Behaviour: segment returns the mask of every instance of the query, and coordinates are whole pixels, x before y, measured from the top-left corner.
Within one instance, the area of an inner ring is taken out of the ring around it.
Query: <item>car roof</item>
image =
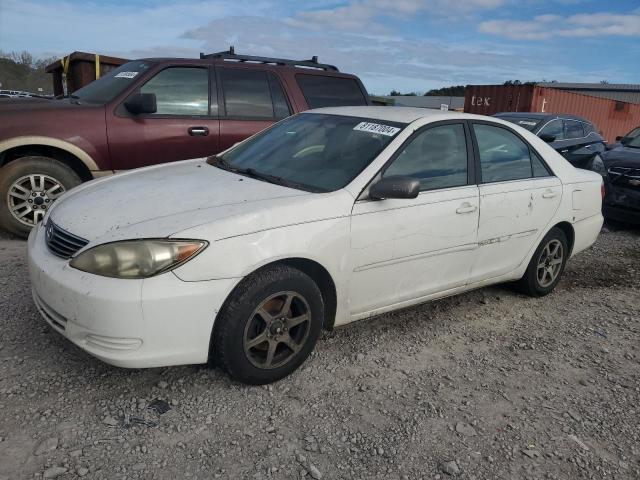
[[[570,114],[547,113],[533,112],[500,112],[493,115],[497,117],[524,118],[530,118],[542,120],[548,120],[557,118],[570,119],[581,121],[587,123],[591,123],[590,121],[582,117],[576,115]]]
[[[476,115],[452,111],[444,111],[432,109],[395,106],[347,106],[343,107],[328,107],[311,110],[307,112],[325,114],[360,117],[385,121],[403,123],[410,123],[419,119],[428,119],[434,121],[439,120],[467,118],[472,119],[487,118],[487,117]]]

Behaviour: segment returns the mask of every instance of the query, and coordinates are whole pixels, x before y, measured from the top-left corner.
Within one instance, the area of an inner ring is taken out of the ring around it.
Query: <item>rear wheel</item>
[[[21,237],[27,237],[30,231],[44,216],[55,200],[67,190],[81,183],[81,180],[75,172],[64,164],[54,159],[40,156],[29,156],[14,160],[0,169],[0,226]]]
[[[520,290],[529,295],[538,297],[546,295],[552,291],[559,281],[564,270],[569,253],[568,246],[568,242],[565,233],[560,229],[554,226],[543,239],[533,256],[523,277],[518,283]]]
[[[299,367],[312,351],[320,333],[324,316],[324,307],[320,291],[314,281],[307,274],[282,264],[260,270],[243,281],[234,291],[223,307],[215,322],[212,341],[212,354],[217,364],[233,377],[242,382],[252,384],[266,384],[281,379]]]

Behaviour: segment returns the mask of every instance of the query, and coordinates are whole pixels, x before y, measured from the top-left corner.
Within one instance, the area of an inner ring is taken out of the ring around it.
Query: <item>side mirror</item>
[[[619,135],[620,136],[616,136],[615,139],[615,140],[619,142],[620,141],[624,138],[623,136]]]
[[[391,176],[383,178],[371,186],[369,190],[369,197],[374,200],[391,199],[409,199],[416,198],[420,191],[420,184],[419,180],[410,177],[398,176]]]
[[[137,93],[127,99],[124,104],[127,110],[134,115],[145,114],[151,114],[157,112],[156,97],[155,93]]]
[[[620,138],[619,142],[623,145],[625,145],[635,138],[633,137],[624,136]]]
[[[547,143],[551,143],[555,141],[556,140],[556,136],[551,134],[541,134],[539,138],[545,142]]]

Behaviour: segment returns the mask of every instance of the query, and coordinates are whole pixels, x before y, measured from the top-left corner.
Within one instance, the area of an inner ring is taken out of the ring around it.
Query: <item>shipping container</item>
[[[471,85],[466,88],[464,112],[485,115],[492,115],[499,112],[537,112],[559,114],[571,114],[583,117],[594,123],[607,142],[614,142],[616,137],[625,134],[634,128],[640,125],[640,104],[630,103],[575,93],[562,90],[534,85]]]
[[[58,61],[52,63],[45,68],[45,71],[52,74],[53,78],[54,95],[70,94],[119,66],[129,61],[126,59],[76,51]]]

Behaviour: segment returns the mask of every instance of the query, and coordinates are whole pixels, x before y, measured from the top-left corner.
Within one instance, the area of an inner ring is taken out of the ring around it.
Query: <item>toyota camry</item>
[[[52,328],[89,353],[113,365],[136,368],[212,362],[243,383],[262,384],[281,379],[301,365],[313,349],[321,330],[431,300],[502,282],[514,282],[525,294],[544,296],[557,286],[568,259],[593,244],[602,226],[602,177],[594,172],[574,168],[548,144],[521,127],[496,118],[399,107],[342,107],[316,110],[290,117],[216,156],[135,170],[90,182],[61,195],[30,235],[28,245],[29,267],[35,305]]]

